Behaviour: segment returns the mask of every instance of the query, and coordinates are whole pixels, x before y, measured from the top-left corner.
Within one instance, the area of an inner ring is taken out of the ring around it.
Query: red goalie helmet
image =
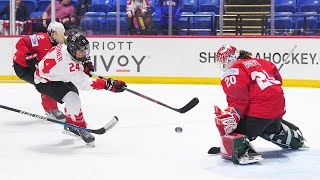
[[[219,68],[223,70],[224,71],[228,70],[231,66],[233,64],[236,62],[239,56],[239,52],[238,51],[235,47],[228,44],[225,44],[217,51],[216,56],[216,61],[219,66]]]

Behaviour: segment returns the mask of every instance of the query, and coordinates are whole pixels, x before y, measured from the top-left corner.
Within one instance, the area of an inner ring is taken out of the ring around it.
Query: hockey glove
[[[123,92],[127,86],[126,83],[120,80],[114,80],[110,78],[108,78],[106,82],[106,86],[105,89],[116,93],[121,92]]]
[[[85,61],[83,63],[84,68],[84,72],[90,77],[91,77],[93,76],[89,73],[91,72],[89,71],[94,72],[94,67],[91,61],[89,60]]]
[[[220,134],[220,136],[223,136],[229,134],[235,130],[236,129],[241,117],[239,112],[236,108],[230,107],[229,107],[224,111],[222,111],[218,108],[220,107],[215,106],[215,113],[216,115],[215,122]]]
[[[37,54],[33,52],[28,52],[30,53],[26,53],[25,56],[26,59],[26,63],[29,67],[34,68],[37,63],[38,65],[38,61]]]

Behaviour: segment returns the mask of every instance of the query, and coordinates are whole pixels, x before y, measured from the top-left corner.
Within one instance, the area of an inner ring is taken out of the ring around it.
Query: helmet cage
[[[220,69],[222,69],[224,71],[228,70],[237,60],[239,55],[238,51],[235,47],[231,46],[228,44],[224,45],[218,50],[218,51],[216,55],[216,61]]]

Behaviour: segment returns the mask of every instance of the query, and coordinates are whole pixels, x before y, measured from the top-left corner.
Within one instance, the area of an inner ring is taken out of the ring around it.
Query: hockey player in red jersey
[[[15,72],[19,78],[31,84],[34,84],[34,77],[35,67],[41,59],[45,56],[52,46],[56,46],[59,43],[65,43],[65,38],[64,36],[65,30],[62,24],[58,22],[51,22],[47,29],[47,33],[40,32],[32,35],[23,37],[16,43],[16,47],[17,51],[14,55],[13,60],[14,65],[13,65]],[[64,121],[65,118],[63,112],[59,111],[57,106],[57,102],[49,97],[43,94],[41,94],[42,101],[42,105],[45,111],[46,115],[50,118],[54,118],[58,120]]]
[[[282,119],[282,117],[285,113],[285,100],[282,88],[282,78],[276,66],[272,63],[266,60],[251,57],[251,53],[243,50],[238,51],[235,47],[226,44],[219,49],[216,55],[216,60],[218,65],[224,72],[221,79],[222,86],[227,98],[228,106],[223,112],[218,106],[215,106],[215,122],[220,134],[222,141],[220,149],[222,157],[230,159],[236,164],[243,164],[254,163],[262,160],[262,156],[255,151],[250,142],[258,137],[261,137],[278,145],[283,148],[297,149],[304,146],[304,139],[301,132],[298,127]]]
[[[91,79],[84,71],[83,61],[86,61],[90,51],[88,40],[80,33],[68,35],[66,44],[60,44],[55,47],[51,48],[50,52],[40,61],[36,69],[35,78],[36,87],[39,92],[45,94],[60,103],[65,103],[65,110],[66,122],[77,126],[86,128],[87,126],[83,114],[78,89],[85,90],[101,90],[105,89],[116,93],[125,91],[126,83],[120,80],[114,80],[110,78],[106,81],[101,79]],[[85,131],[69,128],[70,131],[77,135],[80,135],[83,140],[90,146],[94,146],[94,136],[90,133]]]

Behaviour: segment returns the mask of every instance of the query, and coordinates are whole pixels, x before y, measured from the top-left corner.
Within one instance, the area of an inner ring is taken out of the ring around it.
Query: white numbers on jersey
[[[253,81],[256,80],[258,85],[259,86],[261,90],[263,90],[268,87],[276,84],[281,84],[281,82],[277,80],[276,80],[272,77],[269,76],[268,73],[263,70],[261,71],[263,72],[253,71],[251,74],[251,78]]]
[[[234,76],[227,76],[229,77],[225,77],[224,80],[226,83],[227,87],[229,87],[233,84],[236,84],[237,80],[236,82],[236,77]]]

